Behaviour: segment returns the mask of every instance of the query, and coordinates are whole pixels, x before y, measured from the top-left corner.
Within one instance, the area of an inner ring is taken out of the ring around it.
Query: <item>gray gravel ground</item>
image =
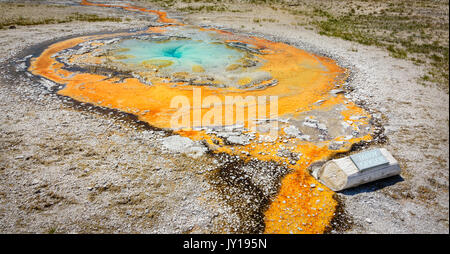
[[[226,196],[236,193],[220,193],[229,185],[216,175],[227,168],[233,169],[226,157],[218,160],[208,154],[192,157],[167,151],[162,144],[168,134],[137,126],[124,118],[112,113],[104,114],[78,109],[47,91],[35,81],[30,82],[24,77],[14,76],[13,80],[2,78],[0,89],[0,232],[16,233],[21,232],[59,232],[63,233],[84,232],[177,233],[251,232],[261,224],[261,215],[258,221],[246,218],[255,211],[260,213],[258,203],[253,207],[239,203],[246,201],[243,194],[238,202],[228,202]],[[15,55],[21,50],[36,43],[57,37],[104,30],[138,27],[137,23],[106,23],[91,24],[75,23],[22,28],[0,31],[3,73],[5,73],[5,60]],[[259,164],[249,168],[265,168]],[[254,194],[248,193],[248,198],[253,198]]]

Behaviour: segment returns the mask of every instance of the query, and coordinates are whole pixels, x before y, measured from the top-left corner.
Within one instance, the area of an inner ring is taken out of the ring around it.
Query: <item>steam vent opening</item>
[[[280,187],[275,195],[267,196],[269,203],[261,212],[263,224],[262,228],[264,233],[323,233],[334,216],[337,203],[333,198],[334,193],[311,176],[308,169],[311,164],[328,159],[338,153],[349,151],[353,143],[371,139],[374,129],[370,122],[370,114],[346,98],[344,84],[348,75],[348,71],[329,58],[317,55],[284,43],[271,41],[263,38],[242,35],[213,28],[198,27],[180,23],[176,20],[168,18],[165,13],[124,5],[119,8],[156,14],[161,25],[138,31],[102,34],[78,37],[60,41],[49,46],[39,55],[31,60],[29,72],[62,86],[56,93],[83,102],[132,114],[154,127],[172,131],[176,134],[205,144],[214,155],[226,154],[238,157],[244,162],[257,161],[274,162],[286,168],[289,173],[282,177]],[[84,0],[85,5],[117,7],[92,3]]]

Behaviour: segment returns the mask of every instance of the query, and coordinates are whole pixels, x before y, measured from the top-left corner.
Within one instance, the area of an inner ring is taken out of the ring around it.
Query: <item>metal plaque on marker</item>
[[[386,159],[379,149],[374,149],[372,150],[366,151],[358,154],[350,155],[350,158],[360,171],[366,170],[375,167],[387,164],[389,164],[388,160]]]

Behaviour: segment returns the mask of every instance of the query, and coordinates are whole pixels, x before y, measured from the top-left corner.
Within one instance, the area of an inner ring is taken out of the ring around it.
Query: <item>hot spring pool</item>
[[[236,63],[245,56],[244,52],[238,50],[230,47],[224,44],[193,40],[185,40],[150,41],[135,39],[121,41],[117,46],[121,50],[115,54],[119,61],[129,64],[142,64],[148,67],[164,68],[166,71],[175,72],[191,72],[191,71],[212,73],[224,70],[229,66]]]
[[[329,158],[337,153],[348,151],[354,143],[370,140],[374,129],[370,121],[370,114],[346,98],[341,91],[349,74],[333,60],[323,56],[316,55],[287,44],[253,36],[240,35],[226,30],[185,25],[167,17],[164,12],[140,8],[126,5],[126,9],[157,14],[162,25],[149,27],[143,30],[102,34],[72,38],[53,43],[37,56],[30,61],[29,72],[60,85],[58,94],[78,101],[135,115],[138,120],[158,128],[171,130],[178,134],[206,144],[214,154],[224,153],[238,157],[245,161],[257,160],[275,162],[293,170],[282,179],[278,194],[264,213],[264,229],[266,233],[319,233],[324,232],[335,214],[337,202],[333,198],[334,193],[323,186],[309,174],[308,167],[314,163]],[[217,125],[206,121],[199,124],[193,120],[216,115],[212,109],[218,107],[217,119],[231,115],[231,123],[221,122]],[[267,100],[267,96],[276,99],[275,110],[263,103],[258,109],[258,117],[249,113],[255,113],[256,98]],[[172,121],[178,111],[187,117],[187,128],[173,128]],[[274,139],[267,139],[267,128],[272,122],[276,124]],[[173,106],[172,100],[182,98],[187,106]],[[242,109],[240,128],[233,108]],[[91,3],[83,0],[84,4],[114,7],[118,6]],[[250,129],[249,122],[255,122],[258,128]],[[323,187],[322,191],[309,186]],[[227,98],[233,98],[233,102],[227,102]]]

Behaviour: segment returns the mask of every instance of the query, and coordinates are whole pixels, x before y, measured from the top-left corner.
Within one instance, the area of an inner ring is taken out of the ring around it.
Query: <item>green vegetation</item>
[[[55,234],[57,232],[57,228],[56,227],[52,227],[48,229],[47,233],[50,234]]]
[[[394,57],[409,60],[426,68],[427,72],[422,78],[423,83],[435,83],[448,92],[449,72],[449,2],[444,0],[429,1],[425,0],[335,0],[326,1],[304,0],[140,0],[146,3],[150,2],[166,9],[192,13],[218,12],[222,13],[239,12],[248,12],[248,21],[262,26],[264,22],[289,24],[293,26],[300,26],[310,30],[314,30],[323,35],[337,37],[362,44],[375,46],[385,49]],[[108,21],[121,22],[122,18],[112,17],[104,17],[93,14],[68,13],[64,15],[43,17],[34,15],[26,15],[20,10],[17,15],[7,15],[13,13],[8,8],[14,8],[18,10],[30,8],[29,4],[1,5],[4,16],[0,18],[0,30],[13,26],[22,26],[80,21],[94,22],[101,21]],[[265,16],[261,16],[258,8],[265,8]],[[56,5],[51,8],[66,8]]]
[[[351,12],[340,16],[334,16],[324,11],[315,11],[314,14],[325,18],[322,20],[312,22],[316,27],[320,34],[337,37],[367,45],[374,45],[387,49],[393,57],[412,60],[417,64],[428,64],[429,67],[428,74],[423,77],[423,81],[438,83],[448,91],[449,74],[449,58],[448,35],[446,41],[433,40],[433,33],[436,31],[448,30],[448,23],[434,23],[433,20],[423,18],[417,21],[415,16],[403,15],[385,12],[382,14],[378,13],[361,15],[355,15]]]
[[[278,22],[278,20],[270,18],[255,18],[254,17],[253,22],[257,23],[264,22],[269,22],[271,23]]]
[[[11,26],[26,26],[44,24],[50,24],[65,23],[75,21],[97,22],[108,21],[117,22],[121,22],[122,20],[121,18],[111,17],[102,17],[95,14],[86,14],[74,13],[68,17],[62,18],[28,18],[21,16],[16,17],[9,19],[1,20],[0,25],[0,29],[8,28]]]
[[[201,11],[210,12],[223,12],[227,11],[232,12],[242,12],[241,10],[233,9],[228,9],[226,6],[222,5],[201,5],[197,6],[189,6],[185,7],[177,8],[178,11],[187,12],[203,12]]]
[[[210,0],[152,0],[148,0],[145,2],[153,2],[158,4],[163,7],[170,7],[174,8],[178,11],[193,13],[200,12],[244,12],[245,10],[235,8],[231,8],[231,6],[227,4],[223,4],[223,2],[227,3],[234,2],[232,1]],[[176,5],[181,3],[182,4],[191,4],[187,6],[181,6],[177,7]]]

